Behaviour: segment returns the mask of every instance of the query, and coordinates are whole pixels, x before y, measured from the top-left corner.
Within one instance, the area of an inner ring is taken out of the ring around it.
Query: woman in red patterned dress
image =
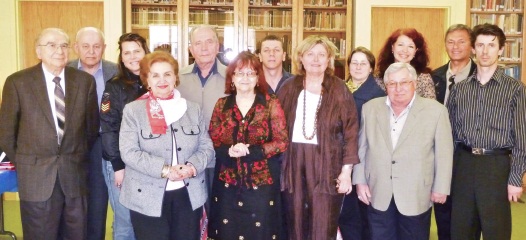
[[[226,76],[226,92],[229,96],[219,99],[215,106],[211,119],[209,132],[214,144],[216,155],[215,175],[212,191],[212,198],[208,236],[212,239],[279,239],[281,223],[280,176],[280,165],[278,161],[279,155],[288,147],[288,137],[284,113],[276,96],[267,94],[268,85],[265,80],[261,64],[256,56],[247,51],[240,53],[228,66]]]

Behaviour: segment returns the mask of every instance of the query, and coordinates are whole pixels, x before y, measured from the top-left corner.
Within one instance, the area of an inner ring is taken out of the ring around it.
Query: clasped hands
[[[170,170],[167,176],[167,178],[171,181],[178,181],[195,176],[197,172],[194,166],[190,165],[185,165],[179,164],[170,167]]]
[[[243,157],[249,154],[249,148],[250,144],[238,143],[236,144],[231,146],[228,151],[230,157],[236,158],[239,157]]]

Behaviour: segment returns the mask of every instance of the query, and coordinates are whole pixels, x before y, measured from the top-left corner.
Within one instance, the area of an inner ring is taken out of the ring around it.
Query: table
[[[17,176],[16,171],[12,170],[0,170],[0,235],[7,235],[11,237],[12,239],[16,240],[16,238],[15,234],[9,231],[5,231],[4,226],[3,203],[3,196],[4,192],[16,192],[18,191],[17,184]]]

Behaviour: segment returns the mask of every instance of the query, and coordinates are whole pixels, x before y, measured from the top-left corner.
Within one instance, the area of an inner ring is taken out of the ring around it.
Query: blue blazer
[[[358,119],[361,119],[362,107],[366,102],[374,98],[386,96],[386,92],[377,84],[375,79],[372,74],[370,74],[365,82],[353,93],[352,93],[354,98],[358,115]]]

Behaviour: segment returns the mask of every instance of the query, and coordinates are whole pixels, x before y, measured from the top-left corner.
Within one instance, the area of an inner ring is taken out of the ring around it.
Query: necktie
[[[64,134],[65,112],[65,104],[64,99],[65,97],[64,92],[60,84],[60,77],[56,77],[52,80],[55,84],[54,94],[55,98],[55,106],[58,125],[57,134],[58,132],[58,143],[60,144],[62,140]]]
[[[450,83],[448,88],[450,92],[452,88],[455,83],[454,78],[455,80],[455,75],[453,75],[449,78],[448,82]]]

